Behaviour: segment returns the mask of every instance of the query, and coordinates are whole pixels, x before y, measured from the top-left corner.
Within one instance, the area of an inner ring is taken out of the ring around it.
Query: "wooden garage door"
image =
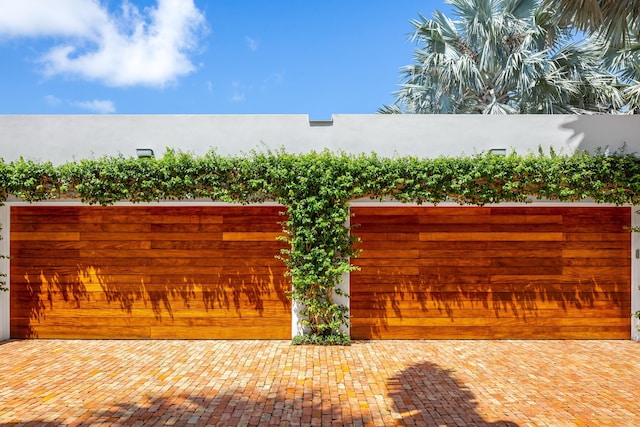
[[[290,286],[284,277],[285,265],[274,257],[285,245],[275,238],[281,234],[281,207],[163,207],[159,206],[97,207],[13,206],[11,210],[11,337],[16,338],[270,338],[287,339],[291,337],[291,306],[285,295]]]
[[[610,207],[530,207],[353,207],[355,231],[361,239],[362,255],[353,262],[362,269],[351,275],[352,338],[376,338],[563,338],[630,339],[631,288],[630,259],[630,209]]]

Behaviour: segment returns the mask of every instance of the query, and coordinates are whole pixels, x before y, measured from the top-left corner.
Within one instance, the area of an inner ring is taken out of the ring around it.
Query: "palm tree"
[[[637,37],[640,33],[640,0],[544,0],[544,4],[557,12],[557,16],[562,24],[571,24],[578,29],[592,34],[601,33],[613,46],[624,47],[629,43],[631,37]]]
[[[623,95],[629,111],[639,112],[640,98],[640,0],[544,0],[544,5],[556,10],[556,15],[560,23],[573,25],[576,29],[587,32],[600,43],[599,48],[605,52],[605,63],[609,69],[616,73],[625,84]]]
[[[627,41],[627,47],[613,47],[608,39],[601,34],[596,40],[600,43],[600,49],[605,52],[603,57],[605,66],[610,70],[615,73],[624,84],[622,90],[622,94],[627,112],[636,114],[640,113],[640,39],[636,36],[631,35]]]
[[[378,112],[389,113],[401,112],[414,113],[481,113],[486,114],[607,112],[621,108],[623,103],[618,77],[605,69],[601,56],[586,42],[573,41],[573,29],[558,24],[552,11],[541,6],[538,0],[449,0],[457,20],[452,20],[437,10],[430,20],[421,15],[411,22],[415,30],[411,39],[420,45],[414,52],[414,64],[403,67],[401,73],[404,79],[394,105],[381,108]]]

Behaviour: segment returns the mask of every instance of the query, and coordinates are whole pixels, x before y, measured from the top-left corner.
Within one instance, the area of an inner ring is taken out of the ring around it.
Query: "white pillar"
[[[298,335],[303,335],[305,331],[300,322],[302,319],[301,314],[302,306],[296,301],[292,299],[292,338]]]
[[[632,282],[631,291],[632,314],[640,311],[640,232],[632,232],[632,249],[631,257],[632,261],[631,266]],[[640,319],[637,319],[634,315],[631,322],[631,336],[633,340],[640,342],[640,332],[638,329],[640,326]],[[632,227],[640,227],[640,207],[632,206],[632,210],[631,215],[632,219],[631,223]]]
[[[5,340],[10,338],[10,304],[9,291],[5,292],[0,292],[0,340]],[[6,205],[2,205],[0,208],[0,225],[2,228],[0,231],[0,237],[3,237],[0,241],[0,255],[8,256],[10,249],[10,237],[9,235],[10,225],[9,221],[10,217],[10,207]],[[0,259],[0,273],[7,275],[1,278],[6,283],[5,287],[9,287],[9,259]]]
[[[343,281],[338,286],[338,288],[345,292],[348,295],[350,295],[350,275],[347,271],[347,273],[343,273],[342,277]],[[350,298],[338,295],[334,295],[334,299],[335,303],[342,305],[347,307],[347,311],[346,315],[350,317]],[[341,326],[341,331],[350,337],[350,321],[349,324]]]
[[[295,301],[292,301],[292,338],[298,335],[302,335],[306,332],[300,323],[301,317],[300,313],[302,309],[301,305]],[[350,295],[350,274],[347,272],[342,275],[342,283],[338,284],[338,288],[345,292],[348,295]],[[341,296],[334,293],[334,302],[345,306],[348,308],[347,313],[350,317],[350,298]],[[341,329],[345,334],[350,335],[350,327],[345,325]],[[344,227],[350,227],[350,210],[349,212],[349,217]]]
[[[292,303],[292,338],[298,335],[303,335],[306,331],[300,323],[302,318],[301,313],[303,306],[294,300]],[[350,274],[345,272],[342,276],[343,281],[337,286],[349,295],[350,295]],[[348,308],[347,315],[350,315],[350,298],[338,295],[334,293],[334,302],[345,306]],[[344,324],[341,329],[345,334],[350,335],[350,327]]]
[[[342,273],[342,282],[338,284],[338,288],[348,295],[350,295],[350,272]],[[347,315],[350,319],[350,297],[346,297],[334,294],[334,302],[343,306],[347,307]],[[347,336],[350,336],[350,320],[348,325],[343,325],[341,329]],[[349,206],[348,217],[344,227],[350,228],[351,211]]]

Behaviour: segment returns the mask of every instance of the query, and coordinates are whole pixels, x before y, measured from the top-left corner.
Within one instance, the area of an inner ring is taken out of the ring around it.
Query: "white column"
[[[302,335],[307,331],[301,326],[300,321],[303,318],[300,314],[302,307],[298,302],[292,300],[292,338],[298,335]],[[345,272],[342,276],[343,281],[337,286],[349,295],[350,295],[350,274]],[[348,308],[347,315],[350,315],[350,298],[341,296],[334,293],[334,302],[345,306]],[[350,327],[345,325],[341,329],[345,334],[350,335]]]
[[[350,274],[351,273],[347,272],[342,274],[342,282],[337,287],[348,295],[350,295]],[[347,315],[350,316],[350,298],[334,294],[334,299],[335,303],[342,305],[347,307]],[[347,336],[350,336],[350,327],[347,325],[343,325],[341,329]],[[349,206],[348,218],[345,224],[345,227],[349,228],[350,226],[351,211]]]
[[[0,340],[5,340],[10,338],[10,319],[9,315],[10,305],[9,291],[5,292],[0,292]],[[9,248],[10,238],[9,234],[10,226],[9,220],[10,218],[10,208],[6,205],[2,205],[0,208],[0,225],[2,229],[0,233],[2,240],[0,240],[0,254],[7,256],[9,255],[10,247]],[[1,278],[7,283],[5,287],[9,287],[9,259],[0,259],[0,273],[6,274],[6,277]]]
[[[295,301],[292,301],[292,338],[298,335],[302,335],[306,332],[300,324],[301,317],[300,313],[302,309],[301,305]],[[350,295],[350,274],[345,272],[342,276],[342,282],[337,286],[348,295]],[[347,315],[350,315],[350,298],[341,296],[334,293],[334,302],[345,306],[348,308]],[[343,325],[342,330],[345,334],[350,335],[350,327]],[[345,228],[350,226],[350,210],[349,212],[349,218],[345,224]]]
[[[631,295],[632,309],[632,313],[635,313],[640,310],[640,232],[633,232],[632,235],[631,271],[632,277]],[[631,327],[631,336],[633,340],[640,342],[640,332],[638,329],[640,326],[640,320],[632,316]],[[631,223],[632,227],[640,227],[640,207],[636,206],[632,206],[631,209],[632,210],[631,215],[632,219]]]
[[[338,288],[345,292],[348,295],[350,295],[350,274],[345,272],[342,276],[343,281],[338,286]],[[334,295],[334,299],[335,303],[342,305],[347,307],[347,315],[350,316],[350,298],[338,295]],[[343,325],[340,330],[350,337],[350,325]]]
[[[301,313],[300,315],[302,309],[301,304],[294,300],[292,300],[292,339],[298,335],[303,335],[305,331],[300,322],[302,318]]]

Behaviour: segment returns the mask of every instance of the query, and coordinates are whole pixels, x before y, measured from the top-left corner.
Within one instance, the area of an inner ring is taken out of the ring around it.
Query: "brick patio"
[[[0,342],[0,425],[173,425],[202,426],[206,425],[315,426],[333,425],[536,426],[640,426],[640,344],[630,341],[388,341],[356,342],[350,347],[295,347],[284,341],[125,341],[32,340]]]

